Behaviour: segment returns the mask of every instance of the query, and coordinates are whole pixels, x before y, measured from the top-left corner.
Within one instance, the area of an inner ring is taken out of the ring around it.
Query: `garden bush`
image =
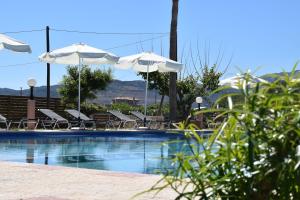
[[[177,191],[177,199],[249,199],[262,200],[271,199],[296,200],[300,199],[300,102],[299,83],[293,79],[296,66],[292,73],[279,76],[273,83],[264,83],[250,84],[250,76],[238,86],[242,101],[234,105],[230,100],[235,94],[227,94],[219,98],[216,104],[225,99],[229,99],[229,108],[203,110],[200,112],[218,112],[219,114],[216,118],[221,117],[226,118],[224,122],[208,139],[204,139],[195,131],[196,127],[192,124],[181,123],[181,127],[191,129],[185,133],[186,141],[195,140],[201,146],[200,151],[196,146],[189,143],[191,154],[177,153],[173,159],[175,169],[166,173],[162,179],[150,189],[159,191],[167,187]]]

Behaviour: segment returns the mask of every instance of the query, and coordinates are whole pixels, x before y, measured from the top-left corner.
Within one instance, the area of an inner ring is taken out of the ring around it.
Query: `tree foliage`
[[[211,94],[211,92],[215,90],[219,87],[219,83],[220,79],[223,74],[223,73],[218,71],[217,66],[218,65],[214,64],[210,67],[207,65],[204,66],[202,70],[202,75],[200,75],[200,82],[201,84],[200,91],[201,89],[200,94],[204,97],[205,97]]]
[[[200,95],[200,86],[198,82],[199,78],[192,75],[190,75],[186,77],[177,81],[177,104],[179,115],[182,119],[186,118],[190,113],[193,102],[195,102],[196,97]]]
[[[96,98],[96,93],[100,90],[104,90],[108,84],[112,81],[112,77],[111,70],[103,71],[99,69],[92,70],[87,66],[83,66],[81,69],[81,101],[84,102],[89,99],[90,100]],[[63,75],[62,86],[58,92],[62,97],[62,101],[67,104],[75,106],[78,101],[78,82],[79,78],[78,69],[76,66],[67,66],[67,75]]]
[[[157,72],[153,72],[149,73],[149,78],[148,76],[149,84],[149,89],[154,89],[158,91],[161,96],[168,96],[169,94],[169,73],[162,73],[155,71]],[[145,81],[147,78],[147,73],[146,73],[141,72],[137,74],[141,76]]]
[[[217,70],[216,64],[212,65],[213,66],[204,65],[197,73],[191,74],[178,80],[177,83],[177,102],[178,112],[181,119],[186,118],[190,113],[193,102],[194,103],[197,96],[207,97],[210,93],[219,87],[219,79],[224,74]],[[149,89],[157,89],[160,95],[169,96],[169,74],[165,73],[153,72],[149,74]],[[146,73],[138,73],[146,80],[147,74]]]
[[[219,87],[219,80],[223,73],[217,71],[216,64],[212,66],[204,65],[202,69],[196,73],[188,76],[182,79],[177,82],[177,91],[178,95],[177,99],[178,109],[179,113],[182,118],[180,119],[184,119],[187,118],[191,111],[192,104],[194,103],[197,96],[200,96],[209,101],[208,96],[215,90]]]
[[[223,74],[223,72],[218,71],[218,65],[219,61],[217,59],[214,65],[209,66],[208,61],[203,64],[199,61],[199,66],[194,66],[196,71],[178,79],[176,83],[178,116],[181,120],[185,119],[189,115],[191,111],[192,105],[195,101],[196,97],[199,96],[203,97],[208,103],[211,103],[207,97],[209,96],[211,92],[218,88],[220,79]],[[154,89],[158,90],[160,95],[162,95],[162,99],[165,96],[169,96],[169,81],[170,77],[169,73],[150,72],[149,75],[149,89]],[[147,73],[139,73],[138,75],[142,76],[146,81],[147,77]]]
[[[156,114],[155,112],[155,115],[161,115],[162,113],[164,97],[167,96],[169,96],[169,79],[170,75],[169,73],[151,72],[148,77],[149,85],[149,89],[154,89],[158,91],[161,96],[161,99],[159,107]],[[138,75],[142,76],[145,81],[147,78],[147,73],[138,73]]]

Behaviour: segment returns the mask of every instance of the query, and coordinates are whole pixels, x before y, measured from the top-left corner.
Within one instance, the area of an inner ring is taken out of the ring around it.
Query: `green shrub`
[[[107,108],[98,104],[90,103],[84,103],[82,104],[81,105],[81,112],[89,116],[89,115],[100,112],[106,112],[107,110]]]
[[[111,105],[111,109],[114,110],[118,110],[125,114],[129,115],[130,113],[130,111],[143,111],[143,106],[138,106],[140,105],[134,106],[132,106],[126,103],[114,103]]]
[[[130,111],[138,111],[144,113],[144,105],[140,105],[132,106],[126,103],[114,103],[111,105],[111,109],[116,110],[118,110],[125,114],[129,115],[130,113]],[[157,115],[157,113],[159,106],[158,104],[152,104],[147,106],[147,115],[149,116],[153,115]],[[166,104],[164,104],[162,108],[162,113],[164,114],[168,113],[168,105]]]
[[[159,109],[159,104],[150,104],[152,105],[148,105],[147,108],[147,115],[153,116],[157,115],[157,113]],[[169,105],[167,104],[163,104],[162,109],[162,115],[167,115],[169,112]]]
[[[181,123],[181,128],[189,128],[191,132],[185,132],[187,141],[195,139],[201,147],[199,151],[195,145],[189,145],[192,154],[178,153],[173,160],[176,169],[169,172],[151,190],[161,190],[169,186],[178,193],[177,199],[253,199],[257,200],[276,199],[300,199],[300,101],[299,84],[293,80],[294,69],[291,75],[286,74],[272,83],[259,84],[251,88],[246,85],[250,82],[249,78],[238,87],[243,100],[239,104],[231,105],[227,108],[205,110],[201,112],[219,112],[219,117],[225,117],[226,121],[206,141],[195,132],[196,127],[192,124]],[[225,99],[235,94],[227,94],[219,99],[216,104]]]

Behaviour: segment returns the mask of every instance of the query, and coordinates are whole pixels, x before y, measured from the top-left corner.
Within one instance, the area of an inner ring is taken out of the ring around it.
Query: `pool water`
[[[8,161],[34,163],[49,165],[105,170],[143,173],[152,174],[160,173],[173,168],[172,159],[176,153],[183,151],[187,144],[183,138],[175,135],[153,134],[144,134],[143,133],[125,136],[116,134],[91,136],[89,135],[82,136],[70,135],[64,135],[48,137],[47,136],[39,137],[8,137],[0,138],[0,160]]]

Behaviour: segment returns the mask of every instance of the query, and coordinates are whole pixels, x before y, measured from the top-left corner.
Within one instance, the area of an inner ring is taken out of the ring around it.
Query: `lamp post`
[[[27,83],[30,88],[30,99],[33,100],[34,99],[33,92],[33,88],[36,86],[36,82],[37,83],[35,79],[31,78],[27,81]]]
[[[203,126],[203,114],[201,113],[197,113],[195,117],[197,122],[198,122],[199,129],[200,128],[204,127]],[[201,109],[201,103],[203,102],[203,98],[199,96],[200,97],[196,97],[196,102],[198,105],[198,111],[202,110]]]
[[[198,109],[200,112],[201,108],[200,108],[202,101],[203,103],[203,98],[201,97],[196,97],[196,102],[198,105]]]
[[[30,88],[30,99],[28,99],[27,106],[27,128],[32,130],[33,129],[34,129],[36,124],[35,117],[35,102],[33,93],[33,89],[36,85],[36,80],[32,78],[30,78],[27,82],[27,83]]]

